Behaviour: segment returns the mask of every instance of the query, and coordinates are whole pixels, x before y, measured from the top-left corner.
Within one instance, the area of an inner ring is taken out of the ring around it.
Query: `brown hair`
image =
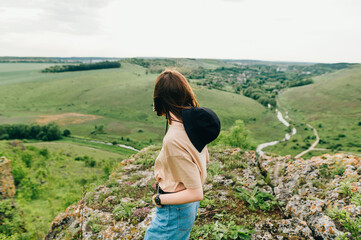
[[[198,103],[190,86],[188,82],[184,76],[179,72],[175,70],[165,69],[157,78],[155,84],[153,99],[154,105],[154,110],[159,117],[165,115],[171,125],[172,121],[170,116],[170,112],[174,114],[177,118],[182,119],[181,114],[181,109],[187,109],[191,107],[198,107]]]

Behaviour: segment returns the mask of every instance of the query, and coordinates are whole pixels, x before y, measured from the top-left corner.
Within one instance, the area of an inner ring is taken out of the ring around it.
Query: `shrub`
[[[21,187],[20,191],[22,196],[26,199],[29,200],[33,200],[38,198],[40,194],[40,190],[39,187],[40,187],[39,183],[35,182],[34,182],[29,178],[25,179],[21,182]]]
[[[71,135],[71,134],[70,130],[66,129],[63,131],[63,136],[65,136],[66,137]]]
[[[85,166],[90,167],[95,167],[96,163],[96,161],[94,159],[90,158],[89,158],[84,161],[85,165]]]
[[[7,199],[5,200],[0,200],[0,233],[0,237],[2,237],[1,235],[5,235],[3,239],[10,239],[10,236],[15,234],[18,233],[24,232],[26,231],[25,226],[21,212],[17,209],[15,204],[12,199]]]
[[[353,195],[351,199],[351,202],[355,204],[357,206],[361,206],[361,193],[357,193]]]
[[[246,229],[244,226],[236,225],[234,221],[232,221],[227,224],[223,224],[218,221],[214,222],[200,226],[194,226],[190,237],[192,239],[217,239],[221,240],[226,239],[233,239],[250,240],[251,238],[251,234],[255,231]]]
[[[151,210],[147,207],[143,207],[143,208],[136,209],[133,213],[133,218],[139,222],[143,221],[147,216]]]
[[[234,147],[238,147],[244,149],[254,149],[255,147],[253,140],[249,137],[249,133],[247,129],[245,128],[244,123],[242,120],[236,120],[235,125],[228,131],[221,131],[220,135],[219,136],[211,145],[222,145]]]
[[[340,193],[345,195],[347,196],[351,196],[352,194],[352,189],[351,182],[347,180],[340,183],[341,186],[340,189]]]
[[[125,203],[123,202],[115,208],[114,209],[112,213],[114,214],[114,218],[118,221],[129,220],[129,221],[131,220],[130,218],[133,214],[133,212],[135,205],[131,203]]]
[[[237,186],[236,191],[237,191],[235,195],[239,198],[245,201],[249,204],[249,208],[251,211],[255,211],[258,209],[260,209],[265,211],[269,211],[273,208],[272,207],[278,204],[277,201],[273,195],[262,191],[258,191],[258,187],[255,187],[252,192],[250,192],[242,188],[238,187]]]
[[[92,215],[89,220],[87,224],[87,225],[94,233],[98,233],[102,230],[104,226],[100,224],[101,222],[100,216],[96,213]]]
[[[25,163],[26,167],[30,168],[31,166],[32,159],[32,155],[30,153],[24,152],[23,154],[22,152],[21,158],[24,163]]]
[[[49,152],[47,148],[42,148],[39,152],[39,154],[47,158],[49,156]]]
[[[360,216],[356,217],[350,216],[352,215],[348,212],[344,210],[339,210],[336,205],[335,207],[331,208],[327,211],[327,214],[334,220],[338,220],[342,225],[342,226],[350,232],[353,239],[360,240],[361,232],[361,228],[359,227],[361,224],[361,218]]]
[[[15,166],[17,167],[13,167],[12,172],[14,178],[15,186],[17,186],[21,183],[22,179],[26,177],[26,173],[23,168],[22,166]]]

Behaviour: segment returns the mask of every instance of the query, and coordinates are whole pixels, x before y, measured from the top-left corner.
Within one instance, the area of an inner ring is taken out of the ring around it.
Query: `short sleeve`
[[[202,186],[199,169],[198,169],[197,165],[193,162],[191,158],[186,156],[168,156],[168,163],[169,169],[173,175],[174,181],[183,183],[185,187],[190,189],[201,188]]]

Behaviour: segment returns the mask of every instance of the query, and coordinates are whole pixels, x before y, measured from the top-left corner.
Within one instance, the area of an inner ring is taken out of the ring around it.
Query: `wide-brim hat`
[[[215,140],[218,136],[220,132],[221,126],[220,121],[218,117],[215,112],[208,108],[202,107],[194,107],[182,110],[182,119],[185,130],[190,140],[197,150],[201,152],[206,145],[211,142]]]

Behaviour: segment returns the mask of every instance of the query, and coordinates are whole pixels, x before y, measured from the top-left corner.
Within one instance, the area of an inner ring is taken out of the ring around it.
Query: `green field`
[[[328,152],[335,151],[341,151],[357,153],[361,153],[361,95],[361,66],[357,65],[351,68],[338,71],[330,74],[324,75],[314,78],[315,83],[310,85],[289,89],[279,96],[279,100],[281,107],[288,110],[290,116],[296,124],[308,123],[317,129],[319,135],[321,140],[318,148],[328,149]],[[281,154],[297,152],[293,147],[298,147],[295,142],[290,141],[282,145]],[[300,141],[308,136],[313,136],[313,132],[309,130],[305,133],[301,133]],[[277,146],[267,149],[269,151],[276,151],[281,149]],[[308,126],[300,125],[297,129],[302,131]],[[322,151],[313,151],[313,155],[323,153]],[[312,144],[315,141],[311,139],[307,141]],[[303,151],[304,149],[299,148],[298,153]]]
[[[115,153],[97,148],[65,142],[30,142],[18,143],[16,146],[10,145],[8,141],[0,141],[0,156],[5,156],[11,160],[12,170],[16,183],[17,181],[15,200],[19,210],[25,214],[23,218],[27,232],[24,239],[42,239],[49,228],[50,223],[58,213],[63,211],[70,205],[77,202],[81,198],[84,184],[86,191],[90,190],[97,186],[102,184],[107,180],[109,175],[114,169],[118,168],[121,161],[136,152],[126,150],[121,153]],[[83,158],[87,156],[88,162],[83,159],[77,160],[78,157]]]
[[[151,143],[160,143],[164,132],[164,119],[156,116],[152,109],[152,98],[155,80],[158,74],[146,74],[146,69],[138,65],[122,62],[122,67],[118,69],[97,70],[93,71],[57,73],[41,73],[40,71],[50,64],[16,64],[6,63],[0,64],[0,124],[7,123],[28,123],[36,121],[47,121],[54,120],[58,122],[63,129],[68,128],[73,135],[109,141],[115,141],[141,148]],[[221,119],[222,129],[229,129],[237,119],[242,119],[250,129],[256,143],[272,140],[283,135],[284,129],[272,112],[253,100],[241,95],[198,86],[190,81],[201,106],[209,107],[215,110]],[[216,60],[203,60],[193,61],[186,59],[182,63],[182,68],[190,66],[192,61],[195,66],[213,67],[225,65],[224,63]],[[96,126],[103,125],[105,133],[96,135],[90,134]],[[123,140],[129,138],[128,142]]]
[[[41,239],[47,230],[52,219],[72,203],[80,199],[83,186],[87,189],[103,184],[110,174],[119,164],[121,160],[129,157],[136,152],[116,146],[89,142],[86,140],[96,140],[126,144],[139,149],[152,144],[160,146],[165,128],[165,119],[156,116],[152,109],[152,98],[155,80],[158,74],[153,74],[146,68],[123,60],[121,68],[101,70],[57,73],[41,73],[41,70],[55,64],[33,63],[0,63],[0,124],[11,123],[29,123],[36,122],[43,124],[53,121],[59,124],[62,130],[69,129],[73,136],[50,142],[40,142],[24,140],[25,149],[11,147],[8,141],[0,141],[0,154],[12,160],[13,174],[18,181],[16,201],[23,212],[29,239]],[[296,127],[298,133],[289,140],[263,150],[267,152],[294,156],[306,149],[314,142],[315,138],[312,131],[306,124],[311,124],[317,129],[322,141],[317,147],[328,149],[323,151],[311,151],[306,157],[332,151],[360,152],[361,108],[361,66],[350,68],[313,78],[314,84],[289,89],[278,96],[280,111],[288,111],[291,124]],[[289,129],[279,122],[274,111],[265,107],[255,100],[233,92],[229,89],[216,90],[196,83],[200,80],[190,79],[190,83],[201,106],[212,108],[219,116],[224,131],[230,129],[238,119],[243,120],[255,144],[282,139]],[[215,60],[174,59],[177,69],[185,71],[200,67],[213,69],[228,64]],[[39,152],[45,149],[49,152],[46,156]],[[104,132],[94,131],[103,125]]]

